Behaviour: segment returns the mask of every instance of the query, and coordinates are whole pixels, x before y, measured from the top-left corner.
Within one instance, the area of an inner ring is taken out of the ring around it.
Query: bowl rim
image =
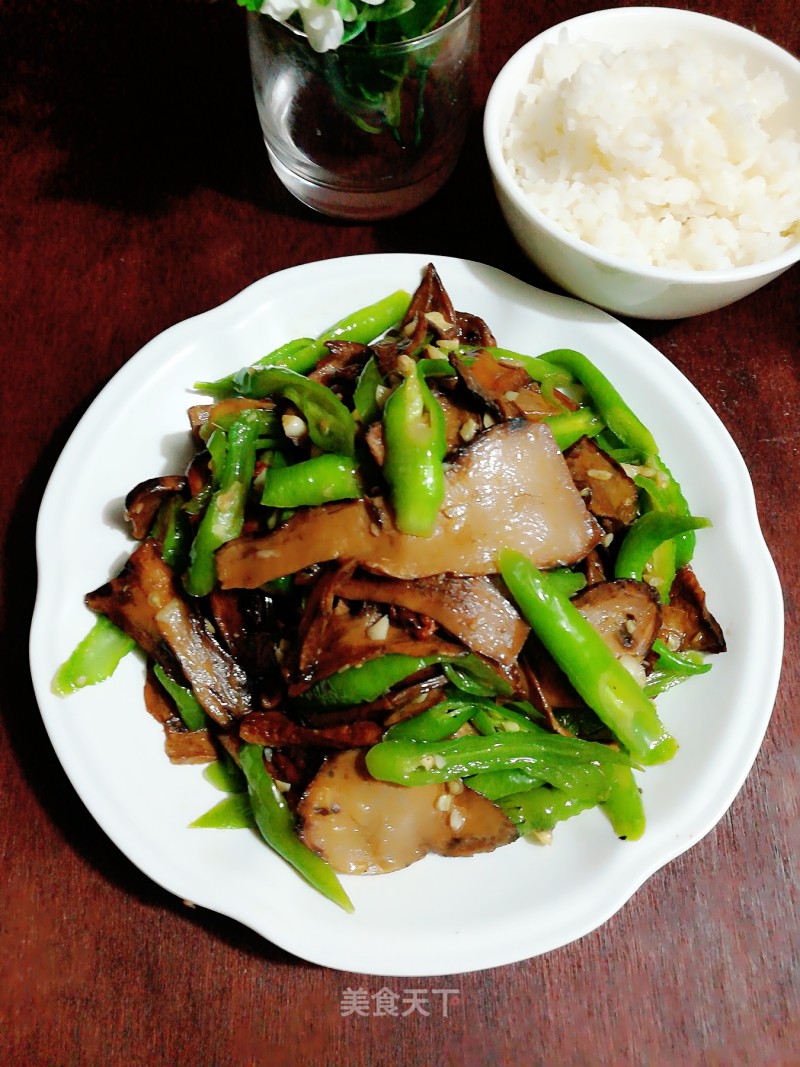
[[[517,92],[523,83],[519,77],[519,68],[529,68],[543,46],[553,42],[563,32],[582,31],[601,23],[619,21],[656,24],[666,22],[704,24],[708,29],[719,31],[726,38],[757,49],[767,59],[771,56],[783,67],[794,68],[800,85],[800,59],[770,39],[737,23],[698,11],[661,6],[653,7],[638,6],[601,9],[578,15],[546,28],[512,54],[497,74],[488,94],[483,118],[483,139],[493,181],[524,215],[553,238],[577,253],[595,262],[598,266],[657,281],[709,287],[722,284],[775,277],[800,261],[800,235],[780,254],[755,263],[715,270],[684,269],[640,263],[603,250],[566,230],[533,204],[510,174],[502,152],[502,113],[510,95]]]

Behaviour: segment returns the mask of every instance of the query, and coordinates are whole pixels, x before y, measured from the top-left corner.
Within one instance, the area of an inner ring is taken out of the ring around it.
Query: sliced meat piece
[[[414,579],[444,573],[479,575],[497,573],[497,552],[504,546],[521,551],[542,569],[576,562],[602,539],[602,530],[588,512],[548,426],[540,423],[517,420],[496,425],[480,435],[445,471],[445,498],[432,536],[419,538],[398,532],[388,510],[377,500],[361,500],[309,509],[292,517],[283,527],[264,537],[241,537],[226,544],[216,553],[218,572],[222,588],[254,588],[276,578],[331,559],[355,560],[368,570],[399,578]]]
[[[125,500],[125,518],[131,524],[133,537],[139,541],[147,537],[162,503],[172,496],[183,494],[187,487],[187,480],[184,476],[169,475],[145,480],[140,483],[129,492]]]
[[[408,787],[377,781],[367,773],[362,750],[349,750],[327,758],[305,793],[298,807],[301,839],[341,873],[364,874],[387,873],[407,866],[429,853],[464,856],[492,850],[517,839],[516,829],[499,808],[482,796],[459,784],[460,792],[452,793],[445,784]]]
[[[679,570],[670,590],[670,603],[662,607],[662,627],[658,636],[672,651],[699,651],[710,655],[726,651],[726,642],[720,625],[707,608],[705,592],[701,587],[691,567],[687,565]]]
[[[174,674],[176,662],[191,686],[196,698],[207,713],[223,727],[250,710],[250,697],[245,672],[207,630],[203,619],[186,600],[178,586],[171,568],[163,561],[153,540],[145,540],[133,553],[119,576],[86,597],[87,606],[110,619],[136,641],[150,657]]]
[[[487,577],[462,577],[450,575],[438,575],[411,581],[351,576],[338,583],[335,591],[342,599],[397,605],[433,619],[472,651],[504,663],[514,663],[522,648],[530,629],[513,606]]]
[[[600,635],[616,657],[632,656],[640,660],[646,655],[657,635],[661,624],[661,604],[657,593],[645,582],[624,579],[597,584],[573,597],[572,603]]]
[[[602,524],[607,531],[614,532],[633,523],[637,515],[637,488],[622,466],[610,457],[590,438],[583,437],[566,451],[565,457],[575,483],[586,500],[589,510]]]

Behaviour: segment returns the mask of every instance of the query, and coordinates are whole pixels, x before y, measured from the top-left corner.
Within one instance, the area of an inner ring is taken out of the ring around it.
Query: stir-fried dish
[[[412,295],[401,290],[339,322],[317,338],[299,338],[222,380],[195,384],[210,400],[188,409],[195,454],[186,472],[153,478],[130,490],[125,512],[137,545],[120,574],[85,597],[98,622],[56,675],[55,690],[63,694],[108,677],[124,654],[137,647],[147,660],[144,705],[163,726],[167,756],[176,763],[202,763],[227,796],[193,824],[202,827],[256,827],[268,844],[335,903],[352,908],[336,874],[394,872],[430,852],[466,857],[531,835],[546,843],[558,822],[599,806],[618,837],[634,840],[644,832],[644,805],[634,772],[671,758],[678,746],[659,718],[654,699],[664,689],[710,669],[705,656],[725,650],[724,638],[691,566],[696,532],[710,522],[694,516],[649,431],[587,356],[566,348],[534,356],[502,349],[482,318],[456,309],[432,264]]]

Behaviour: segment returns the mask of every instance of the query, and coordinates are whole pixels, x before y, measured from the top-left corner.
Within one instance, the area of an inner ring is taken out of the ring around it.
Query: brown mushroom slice
[[[659,636],[668,647],[677,651],[698,651],[709,654],[716,654],[726,651],[726,642],[720,625],[707,608],[705,592],[700,585],[691,567],[687,565],[679,570],[670,589],[670,603],[662,608],[662,627]]]
[[[203,619],[185,599],[178,587],[171,569],[162,559],[154,540],[145,540],[134,552],[120,575],[99,589],[87,595],[86,602],[91,609],[106,616],[136,641],[150,657],[173,673],[176,661],[202,707],[220,725],[225,726],[250,710],[250,696],[244,671],[207,630]]]
[[[610,457],[591,438],[583,437],[566,451],[565,457],[575,483],[586,500],[588,508],[607,530],[614,532],[633,523],[637,514],[637,488],[622,466]]]
[[[349,576],[336,587],[336,594],[346,600],[360,600],[396,605],[432,618],[471,650],[503,663],[514,663],[522,648],[530,629],[513,606],[499,591],[489,578],[484,576],[468,577],[441,574],[412,581]]]
[[[631,656],[641,660],[649,651],[661,625],[661,607],[658,595],[647,583],[628,579],[623,579],[595,585],[574,597],[572,603],[600,635],[616,657]]]
[[[468,360],[453,356],[451,360],[461,379],[470,391],[479,397],[504,420],[522,416],[534,419],[563,412],[563,408],[544,397],[538,384],[533,382],[523,366],[515,364],[506,364],[495,359],[487,351],[480,351]]]
[[[169,475],[144,480],[129,492],[125,500],[125,517],[131,525],[133,538],[141,540],[147,537],[163,502],[176,494],[182,494],[188,485],[184,476]]]
[[[316,563],[337,559],[355,559],[368,570],[398,578],[415,579],[448,572],[467,576],[497,573],[497,553],[503,546],[521,551],[537,566],[545,569],[576,562],[601,540],[602,531],[587,510],[548,426],[516,419],[485,431],[451,463],[445,474],[445,496],[434,531],[428,539],[401,534],[379,502],[361,500],[309,509],[292,517],[285,525],[269,535],[240,537],[223,546],[216,555],[219,579],[223,588],[253,588]]]
[[[348,750],[327,758],[305,792],[298,807],[301,839],[340,873],[359,874],[383,874],[406,867],[431,852],[447,856],[466,856],[493,850],[516,839],[518,832],[502,811],[483,796],[458,783],[459,792],[451,792],[446,784],[406,787],[374,780],[367,771],[362,750]]]
[[[376,744],[382,737],[383,727],[375,722],[364,720],[314,728],[298,724],[280,711],[251,712],[243,718],[239,725],[240,740],[272,748],[281,748],[292,745],[298,745],[334,749],[349,749]]]

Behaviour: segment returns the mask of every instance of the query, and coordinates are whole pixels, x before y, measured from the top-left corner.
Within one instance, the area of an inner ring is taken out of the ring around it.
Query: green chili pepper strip
[[[189,688],[182,686],[167,675],[160,665],[155,664],[153,670],[158,680],[173,701],[180,717],[187,729],[191,731],[201,729],[207,726],[207,716]]]
[[[571,349],[560,349],[545,353],[540,358],[566,370],[585,387],[591,398],[593,408],[623,444],[635,449],[642,458],[657,454],[658,449],[652,434],[640,421],[605,375],[583,354]]]
[[[307,373],[315,367],[320,358],[327,354],[326,341],[345,340],[368,345],[393,327],[399,325],[407,313],[411,300],[411,295],[403,289],[394,292],[372,304],[350,314],[321,333],[312,343],[293,357],[290,367],[303,374]]]
[[[662,572],[657,572],[653,567],[650,575],[645,574],[646,569],[653,560],[654,553],[666,542],[688,530],[695,530],[712,526],[710,519],[652,511],[646,513],[636,520],[626,533],[619,550],[615,566],[615,576],[618,580],[627,578],[641,580],[646,577],[656,585],[663,602],[668,602],[670,589],[674,575],[675,556],[671,552],[662,562]]]
[[[283,344],[255,362],[252,366],[257,367],[279,366],[297,369],[294,365],[295,359],[299,353],[305,352],[314,342],[312,338],[299,338]],[[194,388],[209,394],[217,398],[222,398],[233,395],[235,374],[230,374],[215,381],[207,382],[196,382]]]
[[[265,505],[283,508],[294,508],[307,505],[319,505],[339,500],[360,498],[362,492],[357,473],[358,469],[351,457],[326,453],[293,465],[280,468],[270,468],[266,477],[261,502]]]
[[[655,510],[675,515],[690,516],[690,509],[679,484],[670,471],[658,456],[649,456],[644,466],[656,472],[655,478],[639,474],[634,479],[636,486],[644,492],[645,496],[641,510]],[[696,538],[693,530],[688,530],[674,539],[675,568],[679,569],[690,562],[694,553]]]
[[[227,793],[245,793],[247,789],[247,783],[241,770],[232,758],[225,750],[221,750],[220,757],[217,761],[206,766],[203,772],[203,776],[214,788]]]
[[[393,686],[418,671],[441,662],[441,656],[417,657],[391,653],[365,662],[361,665],[349,668],[322,680],[306,692],[295,698],[295,704],[317,707],[354,705],[370,702],[377,699]]]
[[[78,644],[67,659],[59,668],[52,683],[52,690],[56,695],[65,696],[86,686],[93,685],[103,681],[112,675],[122,658],[135,647],[135,641],[121,630],[104,615],[99,615],[86,636]]]
[[[253,814],[250,798],[247,793],[237,793],[223,799],[190,824],[190,828],[225,829],[233,829],[256,828],[256,821]]]
[[[657,654],[658,658],[655,665],[656,669],[668,670],[678,674],[695,675],[706,673],[711,669],[711,664],[704,660],[701,653],[692,651],[682,652],[672,652],[658,637],[652,644],[652,650]]]
[[[499,556],[500,571],[517,604],[537,635],[580,695],[634,757],[648,764],[666,761],[677,752],[677,744],[659,720],[655,707],[625,667],[619,663],[598,633],[567,598],[523,555],[505,548]]]
[[[190,540],[190,532],[187,514],[184,509],[184,503],[180,497],[176,495],[167,500],[159,509],[157,517],[150,534],[159,542],[162,559],[177,572],[181,572],[185,567],[188,556]]]
[[[610,793],[600,805],[610,820],[616,836],[629,840],[637,840],[641,838],[645,829],[646,819],[640,791],[630,768],[618,766],[608,769],[607,776],[611,786]]]
[[[410,304],[410,294],[403,290],[398,290],[373,304],[354,312],[321,333],[316,339],[301,338],[286,342],[251,365],[256,368],[282,367],[303,374],[309,373],[326,353],[325,341],[347,340],[359,343],[368,344],[402,321]],[[213,382],[197,382],[194,387],[215,396],[220,397],[233,394],[235,373]]]
[[[608,795],[611,789],[611,785],[606,778],[602,768],[592,763],[574,763],[568,767],[554,766],[539,771],[538,776],[549,784],[561,789],[570,795],[592,800],[597,802]],[[509,708],[489,705],[479,709],[471,720],[473,726],[484,736],[497,736],[505,733],[534,732],[541,732],[541,728],[524,715]]]
[[[561,567],[547,572],[550,583],[555,585],[565,596],[571,598],[586,587],[587,583],[585,575],[577,571],[573,571],[566,567]]]
[[[242,529],[245,505],[255,466],[255,446],[259,431],[258,421],[246,410],[230,428],[224,467],[219,484],[200,523],[190,551],[190,563],[184,579],[185,588],[191,596],[204,596],[210,592],[216,579],[215,551],[228,541],[238,536]]]
[[[417,741],[439,741],[451,736],[470,719],[480,705],[474,702],[456,698],[447,698],[420,713],[392,725],[384,735],[384,740],[392,740],[407,739]]]
[[[248,792],[256,824],[262,836],[269,846],[296,869],[308,883],[346,911],[353,912],[353,906],[332,869],[327,862],[301,842],[296,833],[294,817],[278,787],[264,765],[262,746],[244,743],[239,750],[239,761],[248,783]]]
[[[561,451],[565,451],[582,437],[593,437],[600,433],[604,425],[601,419],[588,407],[582,407],[574,411],[545,417],[543,421],[549,426]]]
[[[553,830],[557,824],[594,806],[592,802],[572,797],[557,789],[544,786],[539,788],[503,797],[498,801],[498,805],[517,828],[521,837],[536,833],[546,833]]]
[[[515,793],[535,788],[543,784],[541,779],[534,776],[528,771],[522,768],[512,768],[514,769],[482,772],[464,779],[464,784],[473,790],[482,794],[491,800],[497,800]]]
[[[442,662],[443,672],[454,687],[473,697],[512,696],[513,688],[508,680],[476,655],[470,653],[456,659]]]
[[[374,357],[370,357],[364,365],[358,378],[353,397],[354,410],[362,426],[367,426],[378,419],[381,413],[381,408],[378,398],[378,390],[385,386],[385,382]]]
[[[275,367],[258,369],[246,368],[234,375],[234,386],[238,395],[255,398],[281,396],[288,400],[300,410],[307,422],[310,439],[322,450],[352,456],[354,452],[354,438],[355,430],[352,414],[331,390],[324,385],[289,369]]]
[[[602,767],[610,763],[629,764],[627,755],[606,746],[542,731],[538,734],[523,732],[483,737],[469,736],[435,742],[420,742],[408,740],[381,741],[367,751],[366,762],[369,772],[376,778],[398,784],[413,786],[446,781],[457,777],[462,778],[488,771],[516,769],[525,769],[533,776],[542,777],[550,771],[594,764]]]
[[[420,537],[428,537],[432,534],[445,493],[443,461],[446,451],[445,422],[442,410],[413,362],[408,360],[405,367],[407,375],[386,402],[383,417],[383,430],[386,455],[382,471],[390,487],[397,528],[404,533]]]

